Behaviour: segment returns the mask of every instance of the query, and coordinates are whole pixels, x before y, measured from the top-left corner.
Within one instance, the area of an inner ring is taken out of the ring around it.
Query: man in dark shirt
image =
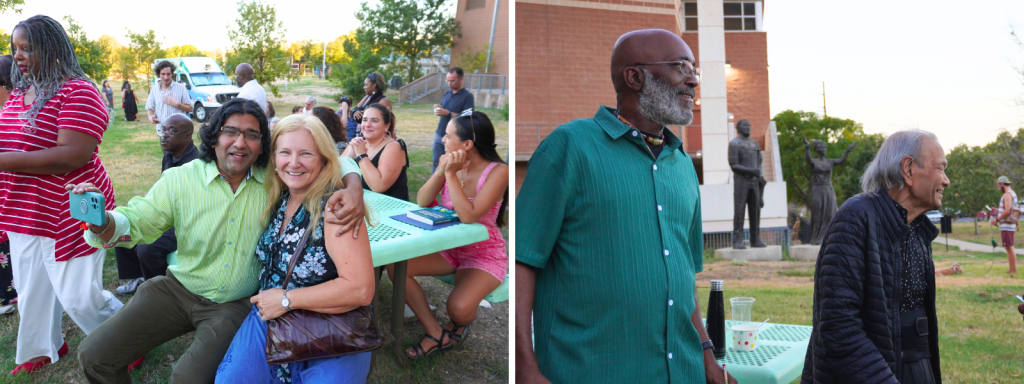
[[[449,89],[443,96],[441,103],[434,105],[434,114],[440,117],[433,144],[433,161],[432,172],[436,169],[441,155],[444,155],[444,144],[442,140],[445,135],[446,128],[452,118],[460,115],[465,111],[474,107],[474,97],[468,90],[464,89],[462,84],[464,73],[463,69],[459,67],[452,67],[449,71],[446,78]]]
[[[141,244],[132,248],[115,247],[115,255],[120,279],[129,280],[126,284],[117,288],[117,293],[124,295],[134,293],[139,285],[144,281],[153,277],[164,275],[167,265],[166,259],[168,254],[177,250],[177,243],[173,227],[151,244]],[[157,132],[160,137],[160,145],[164,152],[161,173],[169,169],[186,164],[199,157],[199,152],[192,139],[194,126],[191,120],[183,114],[174,114],[167,118],[159,128]]]

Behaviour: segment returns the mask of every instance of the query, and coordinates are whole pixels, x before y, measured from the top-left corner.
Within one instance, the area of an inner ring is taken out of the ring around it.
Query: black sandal
[[[472,323],[464,325],[460,325],[453,321],[450,321],[450,323],[454,328],[450,330],[445,327],[444,331],[452,342],[453,347],[458,346],[462,344],[469,338],[469,334],[471,327]],[[462,334],[458,334],[459,330],[465,328]]]
[[[432,348],[426,351],[422,346],[422,339],[419,343],[412,345],[414,355],[410,355],[406,350],[405,355],[411,360],[419,360],[436,352],[440,352],[452,349],[455,345],[452,341],[445,345],[442,340],[445,340],[446,333],[443,329],[440,339],[435,338],[428,333],[425,333],[424,337],[438,343]]]

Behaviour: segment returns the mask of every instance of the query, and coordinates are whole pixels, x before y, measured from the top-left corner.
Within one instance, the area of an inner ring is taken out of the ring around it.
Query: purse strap
[[[307,229],[298,244],[293,254],[288,267],[283,284],[283,289],[287,291],[288,284],[294,268],[301,253],[304,249],[308,238],[311,231]]]

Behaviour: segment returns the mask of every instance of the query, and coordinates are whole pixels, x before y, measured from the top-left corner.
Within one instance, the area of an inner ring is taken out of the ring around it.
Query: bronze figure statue
[[[820,246],[826,233],[828,226],[837,210],[837,205],[835,192],[831,182],[832,171],[834,167],[845,162],[850,152],[858,143],[853,143],[848,146],[841,158],[826,158],[827,146],[823,141],[815,140],[813,144],[814,151],[818,156],[812,158],[811,145],[805,137],[806,159],[810,168],[811,180],[811,186],[809,192],[809,208],[811,215],[811,244]]]
[[[751,247],[761,248],[766,246],[759,237],[759,225],[760,211],[763,206],[763,192],[766,182],[762,175],[762,158],[761,149],[758,143],[750,138],[751,128],[748,120],[744,119],[738,122],[736,126],[739,136],[729,142],[728,157],[730,166],[734,173],[734,228],[732,238],[732,249],[744,249],[743,236],[744,207],[748,209],[750,228],[750,241]]]

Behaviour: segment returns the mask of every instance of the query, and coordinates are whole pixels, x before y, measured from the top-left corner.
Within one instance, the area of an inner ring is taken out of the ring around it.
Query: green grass
[[[154,127],[146,118],[144,90],[137,90],[142,121],[126,122],[121,108],[115,108],[115,119],[105,133],[98,155],[105,166],[114,186],[116,203],[124,206],[132,197],[145,195],[159,177],[162,154]],[[369,379],[370,383],[438,383],[467,381],[480,382],[508,382],[508,347],[507,318],[504,333],[499,335],[476,335],[504,341],[504,346],[496,350],[482,350],[471,343],[466,350],[434,355],[413,364],[397,365],[389,350],[376,352],[375,365]],[[65,315],[62,330],[71,352],[55,364],[48,365],[32,374],[13,377],[5,373],[14,368],[18,322],[18,315],[0,316],[0,383],[86,383],[77,358],[77,348],[86,335]],[[394,111],[398,122],[399,136],[407,141],[411,166],[408,170],[410,196],[413,201],[417,191],[429,177],[432,158],[431,144],[437,121],[429,104],[395,105]],[[192,337],[190,333],[170,341],[150,352],[140,368],[130,374],[135,383],[167,383],[174,363],[191,344]],[[305,78],[289,84],[289,90],[282,89],[280,98],[269,95],[269,101],[274,102],[279,117],[290,115],[291,105],[284,98],[316,95],[324,106],[337,107],[328,96],[332,91],[327,81]],[[382,304],[380,320],[389,331],[392,287],[388,279],[383,277],[379,293]],[[104,266],[103,287],[112,292],[120,283],[112,250],[108,251]],[[509,140],[508,122],[499,118],[495,120],[500,154],[507,151]],[[403,344],[407,346],[420,340],[423,330],[420,324],[414,321],[406,323]],[[121,106],[120,93],[115,92],[114,106]],[[434,297],[432,304],[441,306],[440,298]],[[421,285],[441,284],[428,279]],[[503,228],[503,233],[508,239],[508,228]],[[195,133],[192,137],[198,146],[198,137]],[[508,307],[507,302],[493,305]],[[130,297],[119,296],[125,303]],[[197,132],[201,124],[194,121]]]
[[[1001,248],[1000,231],[998,227],[993,226],[988,222],[978,222],[979,235],[974,235],[974,222],[954,222],[952,229],[952,233],[948,234],[948,238],[986,245],[990,245],[993,238]],[[1017,231],[1014,236],[1015,244],[1024,244],[1024,231]],[[939,239],[943,239],[946,234],[940,234]]]

